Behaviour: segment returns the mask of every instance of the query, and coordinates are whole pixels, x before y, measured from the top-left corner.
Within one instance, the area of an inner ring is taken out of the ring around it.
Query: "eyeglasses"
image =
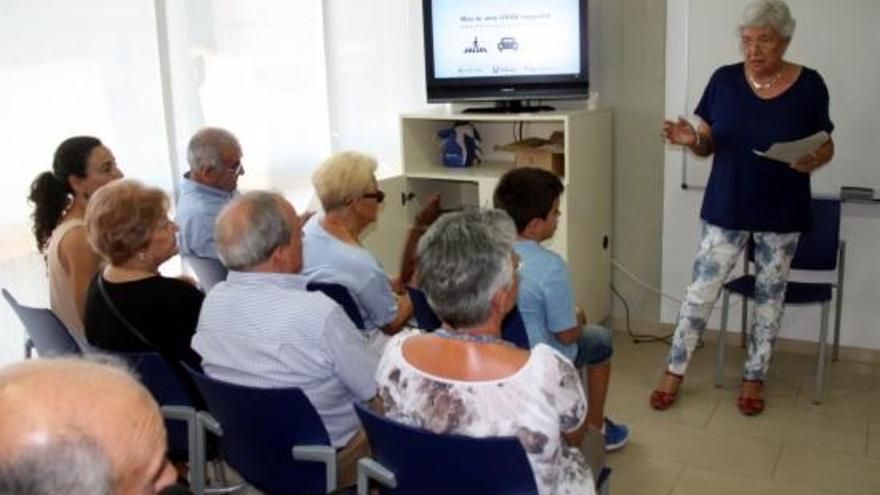
[[[225,169],[233,175],[237,176],[242,174],[243,172],[243,166],[241,162],[242,161],[239,161],[234,168]]]
[[[377,191],[370,193],[366,193],[362,195],[362,198],[371,198],[376,199],[377,203],[381,203],[383,202],[385,197],[385,193],[381,190],[377,190]]]

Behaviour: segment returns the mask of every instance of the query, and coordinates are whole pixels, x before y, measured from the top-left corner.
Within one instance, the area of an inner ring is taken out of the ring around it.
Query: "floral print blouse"
[[[586,418],[587,403],[577,371],[569,361],[557,351],[541,343],[533,348],[527,361],[516,373],[502,379],[485,381],[462,381],[444,378],[425,373],[408,363],[402,353],[403,343],[415,334],[405,332],[394,337],[387,345],[376,374],[380,397],[387,417],[398,422],[440,433],[450,433],[479,437],[514,436],[520,440],[529,459],[540,494],[595,494],[593,478],[584,456],[579,449],[567,445],[561,434],[576,430]]]

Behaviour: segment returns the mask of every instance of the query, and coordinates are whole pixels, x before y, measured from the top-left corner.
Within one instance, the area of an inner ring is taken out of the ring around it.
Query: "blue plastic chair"
[[[343,308],[355,327],[361,330],[365,330],[365,324],[359,309],[355,301],[345,286],[335,283],[309,282],[307,285],[307,291],[320,291],[332,299]]]
[[[836,360],[839,337],[845,265],[845,242],[840,240],[840,201],[836,199],[825,199],[813,198],[812,203],[812,229],[802,234],[791,264],[791,269],[815,271],[837,271],[837,283],[820,283],[791,281],[787,282],[784,305],[820,304],[822,309],[820,327],[814,402],[818,404],[823,400],[825,392],[825,369],[828,358],[826,350],[830,304],[836,288],[836,307],[833,356]],[[754,245],[750,242],[747,249],[745,274],[728,282],[723,285],[721,323],[717,351],[715,382],[716,387],[722,387],[726,346],[726,334],[730,293],[737,294],[743,297],[743,338],[747,329],[747,301],[755,297],[755,276],[748,272],[749,263],[754,262]]]
[[[530,345],[524,321],[516,305],[506,316],[502,322],[502,338],[507,341],[513,343],[519,347],[526,350],[530,349]]]
[[[479,438],[453,434],[439,434],[393,421],[377,414],[363,405],[354,405],[371,445],[372,457],[360,459],[358,467],[358,495],[369,495],[369,481],[377,482],[380,494],[417,494],[421,495],[446,494],[537,494],[538,490],[530,464],[520,441],[515,437],[497,437]],[[604,468],[596,480],[601,493],[608,494],[611,468]]]
[[[204,479],[204,462],[206,445],[203,438],[199,438],[197,423],[198,402],[202,399],[192,397],[196,391],[187,389],[179,374],[164,357],[155,351],[139,352],[121,352],[93,347],[93,352],[115,356],[123,360],[135,371],[140,381],[160,406],[168,435],[169,453],[186,453],[191,473],[191,486],[194,493],[202,494],[205,486],[198,481]]]
[[[423,291],[416,288],[407,286],[407,291],[413,306],[413,312],[418,328],[427,331],[432,331],[440,327],[442,323],[431,308]]]
[[[336,489],[336,451],[330,443],[329,436],[319,415],[303,392],[297,388],[255,388],[223,382],[187,368],[207,403],[207,412],[199,412],[199,418],[204,428],[220,436],[220,448],[225,460],[249,483],[261,491],[281,495],[299,493],[327,493]]]
[[[467,494],[537,494],[538,492],[530,465],[520,442],[515,437],[477,438],[459,435],[439,434],[391,421],[356,403],[355,408],[371,445],[372,457],[359,460],[358,470],[358,494],[367,495],[369,480],[378,482],[380,494],[418,494],[425,495],[458,493]]]
[[[228,271],[218,259],[192,256],[182,256],[182,260],[195,272],[197,279],[202,290],[206,293],[216,284],[223,281],[227,278]]]
[[[442,323],[428,303],[426,295],[419,289],[411,287],[406,287],[413,305],[413,313],[419,328],[426,331],[433,331],[440,327]],[[528,337],[524,322],[518,308],[514,307],[506,316],[502,323],[502,338],[507,341],[512,343],[523,349],[530,349]]]
[[[83,353],[77,342],[63,323],[49,308],[36,308],[22,305],[4,288],[2,294],[17,315],[24,327],[28,337],[25,343],[25,358],[29,359],[32,355],[32,350],[35,349],[40,357],[52,357],[70,355],[79,355]]]

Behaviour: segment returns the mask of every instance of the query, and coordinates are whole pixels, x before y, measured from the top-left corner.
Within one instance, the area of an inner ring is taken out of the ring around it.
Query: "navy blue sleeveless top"
[[[772,143],[797,140],[823,130],[831,133],[834,127],[829,117],[829,94],[821,75],[804,66],[798,78],[789,89],[775,98],[763,100],[754,93],[747,81],[743,63],[719,67],[712,76],[695,111],[711,128],[715,146],[713,163],[701,211],[701,218],[712,225],[735,230],[781,232],[802,232],[810,227],[810,175],[795,171],[787,164],[756,155],[753,150],[765,151]]]

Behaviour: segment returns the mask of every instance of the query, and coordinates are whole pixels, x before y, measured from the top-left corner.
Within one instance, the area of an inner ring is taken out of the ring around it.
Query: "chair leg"
[[[841,316],[842,314],[842,304],[844,293],[845,263],[846,265],[846,242],[841,240],[839,245],[838,256],[838,272],[836,289],[835,310],[834,335],[833,360],[838,361]]]
[[[194,417],[191,425],[188,424],[189,433],[188,437],[190,453],[190,464],[189,469],[190,473],[190,487],[194,495],[203,495],[205,492],[206,478],[205,474],[206,454],[206,433],[200,422]]]
[[[717,344],[717,350],[715,376],[715,387],[720,389],[723,385],[725,363],[726,338],[728,318],[729,302],[730,292],[723,289],[722,302],[721,321]]]
[[[610,495],[610,489],[611,473],[608,468],[602,470],[609,473],[605,474],[605,478],[597,488],[598,495]],[[599,475],[602,476],[602,474]]]
[[[215,459],[212,463],[213,467],[215,480],[217,480],[220,486],[225,486],[229,485],[227,473],[225,467],[225,463],[219,459]]]
[[[838,292],[835,308],[834,334],[834,338],[832,356],[832,361],[838,361],[839,357],[840,326],[841,312],[841,306],[840,292]]]
[[[829,301],[822,304],[819,341],[815,390],[814,399],[814,403],[819,404],[824,400],[826,381],[827,349],[827,340],[829,313]]]

